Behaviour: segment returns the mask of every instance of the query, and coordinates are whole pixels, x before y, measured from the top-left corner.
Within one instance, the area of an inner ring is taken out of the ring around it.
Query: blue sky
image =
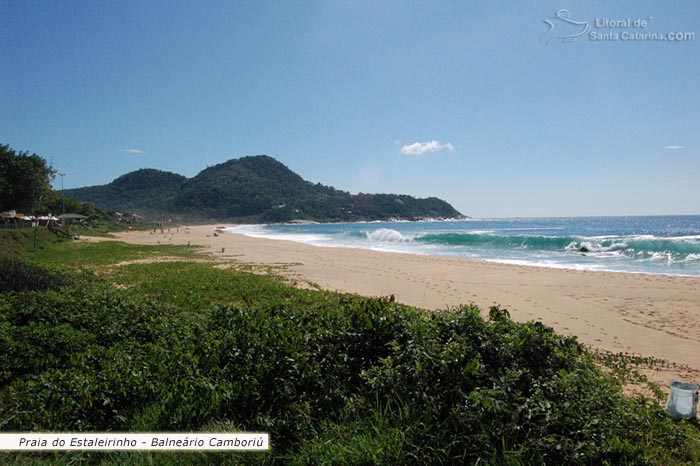
[[[700,214],[700,6],[699,2],[617,1],[498,2],[290,1],[205,1],[23,2],[0,0],[0,142],[44,156],[65,175],[65,188],[106,183],[127,172],[147,166],[192,176],[207,166],[245,155],[269,154],[307,179],[354,192],[391,192],[444,198],[465,214],[481,217],[601,215]],[[590,33],[666,33],[695,33],[686,41],[591,40]],[[598,20],[647,20],[646,27],[597,28]],[[566,8],[569,20],[589,25],[585,34],[565,40],[585,29],[555,15]]]

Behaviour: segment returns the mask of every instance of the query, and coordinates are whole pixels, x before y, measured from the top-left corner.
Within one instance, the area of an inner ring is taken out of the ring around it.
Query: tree
[[[41,207],[42,200],[48,197],[52,191],[50,183],[56,172],[47,164],[46,160],[36,154],[30,154],[26,151],[17,153],[8,145],[0,145],[0,211],[13,209],[19,212],[30,213]]]

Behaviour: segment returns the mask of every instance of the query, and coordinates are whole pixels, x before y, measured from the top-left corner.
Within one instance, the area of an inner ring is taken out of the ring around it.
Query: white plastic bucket
[[[674,380],[669,383],[671,389],[671,393],[666,403],[666,409],[674,420],[678,420],[686,418],[694,418],[697,414],[698,390],[698,385],[691,383]]]

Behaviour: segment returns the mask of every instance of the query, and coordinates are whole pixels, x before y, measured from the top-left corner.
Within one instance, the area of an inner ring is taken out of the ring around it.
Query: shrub
[[[201,430],[220,425],[270,433],[273,451],[260,455],[184,454],[182,464],[254,464],[258,459],[268,464],[607,464],[692,464],[700,461],[700,444],[696,427],[687,422],[674,423],[650,400],[624,397],[616,380],[602,373],[587,350],[572,337],[562,337],[541,323],[515,323],[504,309],[492,308],[486,320],[473,305],[432,314],[396,303],[392,298],[371,298],[289,288],[269,277],[213,269],[208,264],[177,265],[177,274],[163,265],[128,266],[118,273],[137,276],[132,288],[118,289],[107,282],[70,273],[63,287],[0,294],[0,430],[99,430],[144,431]],[[174,456],[160,453],[75,454],[37,457],[38,464],[93,462],[151,464],[169,464]],[[207,290],[206,295],[189,295],[192,287]],[[206,305],[214,297],[229,304]]]
[[[55,289],[59,288],[70,283],[69,279],[63,274],[13,258],[0,256],[0,292],[23,291],[33,291]]]

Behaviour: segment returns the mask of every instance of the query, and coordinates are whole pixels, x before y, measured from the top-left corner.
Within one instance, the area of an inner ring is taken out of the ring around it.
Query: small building
[[[61,222],[64,226],[68,226],[72,224],[80,221],[81,220],[89,218],[84,215],[72,213],[65,213],[67,214],[62,214],[57,217]]]

